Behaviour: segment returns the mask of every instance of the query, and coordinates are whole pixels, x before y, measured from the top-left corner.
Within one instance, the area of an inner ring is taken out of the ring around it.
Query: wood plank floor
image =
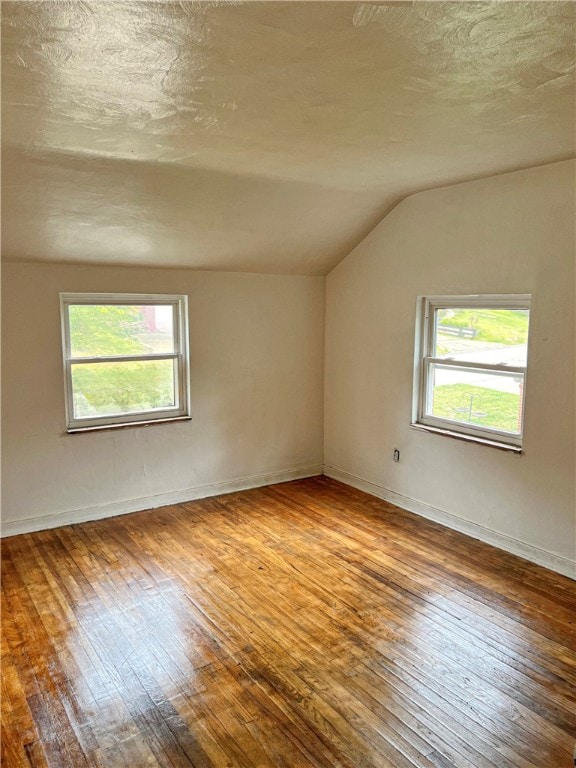
[[[576,583],[328,479],[320,477],[7,539],[3,542],[2,733],[4,768],[104,766],[110,768],[239,766],[425,768],[560,768],[571,765],[576,729]]]

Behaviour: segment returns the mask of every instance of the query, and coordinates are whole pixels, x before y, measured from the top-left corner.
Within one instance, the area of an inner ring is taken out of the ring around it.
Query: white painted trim
[[[115,502],[107,504],[68,511],[55,514],[31,517],[22,520],[2,522],[0,536],[5,537],[121,515],[204,498],[310,477],[322,474],[322,465],[318,464],[305,467],[274,472],[189,488],[173,492]]]
[[[448,296],[418,296],[417,301],[412,405],[412,425],[435,428],[467,436],[472,440],[480,438],[477,442],[494,441],[510,445],[521,453],[526,395],[527,361],[525,366],[510,366],[499,364],[487,364],[461,360],[445,359],[435,356],[437,329],[435,314],[437,310],[453,307],[464,308],[523,309],[531,313],[531,294],[491,294],[486,296],[478,295]],[[499,429],[433,415],[430,409],[434,377],[431,372],[434,365],[463,371],[482,370],[501,376],[522,377],[524,390],[520,433],[513,433]],[[528,352],[531,344],[528,339]]]
[[[67,433],[96,428],[134,425],[191,416],[190,396],[189,323],[188,298],[187,294],[128,294],[72,293],[59,293],[63,362],[63,374]],[[172,307],[173,319],[173,353],[151,354],[107,356],[73,356],[70,332],[70,307],[77,305],[101,305],[105,304],[117,306],[130,305],[158,305]],[[73,402],[72,365],[103,364],[113,362],[152,361],[173,360],[175,405],[135,412],[97,415],[86,417],[75,416]]]
[[[501,549],[573,579],[576,579],[576,562],[564,557],[466,520],[426,503],[395,492],[357,476],[324,464],[324,475],[356,488],[413,513]]]

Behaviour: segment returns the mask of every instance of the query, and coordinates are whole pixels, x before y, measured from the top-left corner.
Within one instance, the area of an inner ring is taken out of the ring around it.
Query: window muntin
[[[68,431],[189,417],[189,392],[187,310],[187,296],[125,294],[61,294],[61,304],[67,424]]]
[[[500,443],[519,449],[522,443],[525,381],[527,361],[530,297],[523,295],[505,296],[431,297],[419,299],[413,425],[428,426]]]

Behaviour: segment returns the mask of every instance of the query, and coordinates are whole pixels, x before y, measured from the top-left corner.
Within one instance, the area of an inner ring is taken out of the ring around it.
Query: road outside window
[[[465,296],[423,297],[419,299],[418,316],[413,424],[463,435],[471,439],[500,443],[515,449],[521,449],[523,435],[530,307],[530,296]]]

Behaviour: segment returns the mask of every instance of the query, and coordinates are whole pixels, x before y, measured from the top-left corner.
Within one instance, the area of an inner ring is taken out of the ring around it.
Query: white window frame
[[[190,387],[188,327],[188,304],[186,295],[97,293],[60,293],[60,299],[66,419],[66,429],[68,433],[141,425],[156,422],[190,419]],[[82,418],[75,418],[73,408],[72,365],[86,363],[126,362],[173,359],[175,370],[175,386],[176,404],[172,407],[113,415],[93,416]],[[156,305],[173,306],[173,316],[174,352],[136,355],[122,355],[79,357],[72,357],[69,320],[69,306],[80,305]]]
[[[522,448],[526,394],[527,366],[513,366],[467,362],[434,357],[435,341],[435,327],[434,318],[436,310],[449,308],[468,309],[520,309],[531,310],[531,296],[528,294],[435,296],[418,296],[417,309],[412,418],[411,426],[428,431],[435,432],[475,442],[487,444],[520,453]],[[430,398],[433,381],[429,373],[435,363],[439,365],[457,368],[463,370],[484,370],[504,376],[523,375],[522,424],[522,433],[511,433],[489,427],[472,426],[463,422],[427,415],[427,404]],[[529,334],[531,318],[529,318]]]

